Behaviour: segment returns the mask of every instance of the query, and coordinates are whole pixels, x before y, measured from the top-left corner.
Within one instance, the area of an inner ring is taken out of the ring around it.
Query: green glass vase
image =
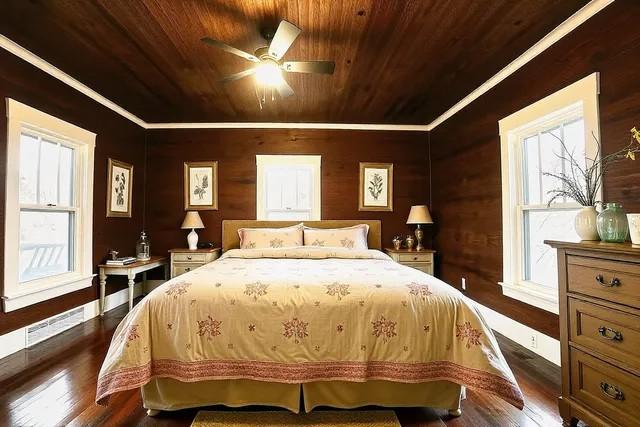
[[[617,243],[621,243],[626,241],[628,234],[628,221],[624,211],[620,203],[607,203],[604,210],[597,216],[597,228],[600,239],[604,242]]]

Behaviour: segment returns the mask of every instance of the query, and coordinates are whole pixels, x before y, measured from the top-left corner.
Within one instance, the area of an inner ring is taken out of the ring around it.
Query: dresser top
[[[631,255],[640,256],[640,245],[634,245],[629,242],[621,243],[608,243],[600,241],[563,241],[545,240],[545,244],[552,246],[553,248],[587,250]]]

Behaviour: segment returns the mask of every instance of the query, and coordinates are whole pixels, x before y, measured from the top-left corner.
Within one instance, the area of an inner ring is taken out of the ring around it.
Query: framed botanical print
[[[393,164],[389,163],[368,163],[360,162],[359,197],[359,211],[393,211]]]
[[[185,210],[218,210],[218,188],[217,161],[200,161],[198,162],[184,162],[184,206]]]
[[[133,165],[109,158],[108,161],[107,201],[107,217],[132,217],[132,191]]]

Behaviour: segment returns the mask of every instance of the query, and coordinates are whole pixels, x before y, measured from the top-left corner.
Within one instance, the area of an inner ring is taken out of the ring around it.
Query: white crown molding
[[[593,0],[562,23],[512,62],[429,124],[425,125],[358,124],[326,123],[245,123],[239,122],[227,123],[223,122],[201,123],[148,123],[90,88],[38,56],[14,42],[0,33],[0,47],[15,55],[113,111],[145,129],[318,129],[416,131],[426,132],[432,130],[498,84],[566,35],[614,1],[615,0]]]
[[[301,123],[291,122],[287,123],[265,122],[211,122],[207,123],[146,123],[146,129],[308,129],[343,130],[380,130],[403,131],[427,131],[427,125],[402,125],[380,124],[339,123]]]
[[[145,128],[146,122],[103,96],[38,56],[14,42],[0,33],[0,47],[22,59],[39,69],[43,71],[106,107],[144,128]]]
[[[530,48],[488,80],[426,126],[429,132],[467,106],[521,68],[547,49],[614,1],[615,0],[593,0],[564,21]]]

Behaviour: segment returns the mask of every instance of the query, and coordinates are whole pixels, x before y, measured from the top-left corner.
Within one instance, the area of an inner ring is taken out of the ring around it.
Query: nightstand
[[[434,255],[436,251],[431,249],[425,249],[420,251],[403,249],[397,250],[390,248],[385,248],[384,251],[396,262],[406,266],[411,267],[424,272],[433,276],[434,266]]]
[[[190,250],[186,248],[169,249],[170,257],[170,270],[171,278],[173,278],[202,266],[219,258],[221,252],[221,248],[213,248]]]

